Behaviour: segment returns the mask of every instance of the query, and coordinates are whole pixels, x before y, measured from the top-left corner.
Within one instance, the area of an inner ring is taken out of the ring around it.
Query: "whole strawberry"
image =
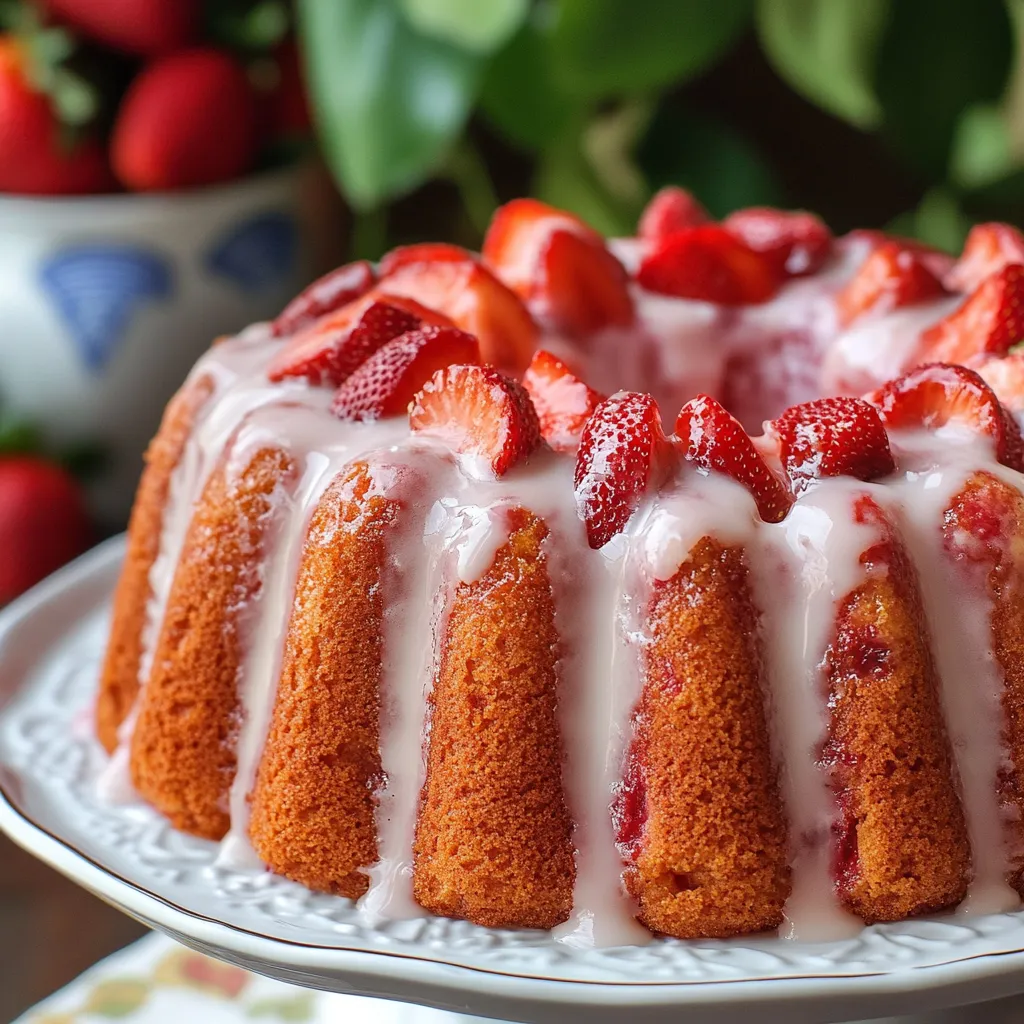
[[[0,561],[0,604],[9,601],[85,550],[92,540],[91,529],[81,493],[75,481],[61,468],[31,456],[0,457],[0,546],[4,553]]]
[[[200,0],[45,0],[44,7],[53,19],[74,29],[81,35],[117,50],[144,56],[153,56],[181,48],[193,39],[199,27],[200,15]]]
[[[160,58],[141,71],[125,95],[115,123],[111,146],[113,167],[118,178],[128,188],[141,191],[170,190],[207,185],[230,180],[246,173],[252,166],[257,145],[257,101],[243,68],[231,55],[213,48],[192,48]]]
[[[85,194],[109,191],[114,183],[101,147],[94,139],[83,139],[73,144],[65,137],[49,97],[31,85],[28,73],[28,56],[22,44],[12,36],[0,36],[0,192],[38,195]]]

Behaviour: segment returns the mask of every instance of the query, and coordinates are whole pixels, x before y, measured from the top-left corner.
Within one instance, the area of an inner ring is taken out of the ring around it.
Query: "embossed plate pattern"
[[[108,900],[191,945],[274,976],[321,988],[400,998],[479,1013],[504,1013],[535,1021],[558,1021],[566,1005],[588,1004],[595,1020],[618,1019],[626,1006],[636,1020],[738,1019],[746,1007],[771,1001],[801,1019],[848,1018],[868,1008],[891,1013],[1024,991],[1024,912],[967,919],[946,916],[866,929],[852,940],[812,945],[767,938],[689,943],[662,939],[647,946],[584,951],[554,942],[543,932],[490,930],[438,917],[368,927],[346,899],[318,894],[262,871],[229,870],[215,865],[216,845],[175,832],[149,806],[107,804],[97,793],[96,778],[106,758],[92,737],[91,704],[108,621],[108,602],[124,546],[118,538],[85,556],[0,615],[0,824],[15,840]]]

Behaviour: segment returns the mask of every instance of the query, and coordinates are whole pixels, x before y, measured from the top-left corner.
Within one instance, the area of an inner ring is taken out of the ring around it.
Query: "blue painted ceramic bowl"
[[[338,203],[319,166],[307,164],[254,176],[237,183],[188,193],[41,199],[0,197],[0,410],[37,423],[56,446],[92,441],[105,451],[107,468],[92,489],[93,508],[100,519],[114,525],[126,515],[141,466],[140,457],[159,420],[163,406],[211,339],[274,315],[299,288],[338,259]]]

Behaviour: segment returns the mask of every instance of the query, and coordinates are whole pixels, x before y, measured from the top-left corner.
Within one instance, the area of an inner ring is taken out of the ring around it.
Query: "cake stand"
[[[868,928],[852,939],[820,944],[795,943],[768,936],[725,941],[658,940],[645,947],[579,949],[554,941],[547,932],[490,930],[434,916],[370,927],[346,899],[316,893],[261,870],[219,866],[216,845],[176,832],[150,808],[138,802],[110,801],[96,784],[106,759],[92,735],[91,707],[106,635],[109,602],[123,554],[123,539],[114,538],[61,571],[0,614],[0,826],[14,841],[104,900],[194,949],[284,981],[323,990],[397,1000],[459,1013],[541,1024],[562,1023],[573,1010],[591,1022],[732,1022],[746,1021],[752,1011],[795,1022],[838,1021],[961,1005],[1024,992],[1024,911],[971,918],[948,915]]]

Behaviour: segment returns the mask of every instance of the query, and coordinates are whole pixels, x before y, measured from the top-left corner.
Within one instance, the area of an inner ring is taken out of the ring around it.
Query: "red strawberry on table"
[[[832,251],[833,234],[819,217],[804,211],[785,211],[767,207],[752,207],[734,212],[723,221],[723,226],[742,240],[755,251],[764,254],[775,262],[780,271],[790,276],[799,276],[814,273],[822,267]]]
[[[767,301],[778,291],[783,279],[777,263],[770,257],[755,251],[731,232],[719,225],[707,225],[677,231],[665,239],[644,258],[637,275],[638,282],[648,291],[723,305],[757,304]]]
[[[200,27],[201,3],[197,0],[43,0],[43,7],[54,19],[73,28],[82,35],[111,48],[144,56],[153,56],[182,48],[194,39]]]
[[[446,319],[408,299],[370,294],[337,312],[316,322],[291,338],[272,360],[268,370],[268,378],[275,382],[290,378],[303,378],[315,385],[339,386],[367,359],[391,339],[420,326],[423,322],[448,324]]]
[[[290,302],[272,323],[272,333],[279,337],[292,334],[325,314],[341,308],[368,292],[377,280],[373,266],[367,261],[361,260],[344,265],[331,271],[312,283]]]
[[[523,383],[536,409],[543,437],[555,451],[573,451],[577,449],[584,426],[597,407],[605,398],[572,373],[562,361],[545,350],[539,350],[535,355],[523,378]]]
[[[633,323],[634,313],[626,272],[615,256],[610,253],[602,236],[576,217],[536,200],[527,198],[510,201],[495,213],[482,247],[482,258],[509,287],[557,331],[573,336],[586,336],[606,327]]]
[[[869,313],[880,314],[933,299],[945,295],[945,289],[918,252],[895,241],[886,241],[872,251],[836,297],[837,311],[841,325],[847,326],[862,315]]]
[[[914,429],[937,430],[951,424],[956,424],[976,433],[988,435],[992,439],[998,461],[1019,471],[1024,471],[1024,448],[1019,427],[1011,414],[1003,407],[990,387],[978,373],[966,367],[943,364],[927,364],[913,370],[904,376],[888,383],[866,398],[877,407],[884,423],[889,429]]]
[[[656,402],[649,394],[620,391],[601,403],[584,426],[577,454],[574,482],[574,489],[577,512],[585,525],[589,546],[597,550],[623,531],[646,491],[657,486],[673,463],[673,449],[664,434]]]
[[[338,390],[330,410],[342,420],[371,420],[405,413],[419,390],[437,371],[452,364],[475,363],[479,361],[479,346],[475,337],[454,327],[428,325],[402,334],[385,343],[349,376]]]
[[[9,36],[0,36],[0,193],[53,195],[62,194],[89,194],[110,191],[115,184],[102,149],[96,140],[86,137],[68,145],[62,138],[62,131],[49,97],[33,88],[28,79],[28,57],[21,43]]]
[[[659,190],[648,203],[639,219],[637,236],[646,241],[658,243],[676,231],[709,223],[711,219],[710,215],[689,191],[676,186],[666,186]]]
[[[945,285],[953,291],[973,292],[986,279],[1010,264],[1024,264],[1024,235],[1015,227],[1002,223],[985,223],[974,226],[969,233],[960,257],[944,278]]]
[[[537,414],[523,386],[515,379],[504,375],[493,367],[474,365],[452,365],[436,372],[415,397],[410,410],[410,425],[413,432],[438,439],[456,453],[467,458],[466,466],[474,475],[500,477],[542,444]]]
[[[785,487],[768,465],[738,421],[713,397],[701,394],[684,404],[675,423],[676,442],[686,459],[702,470],[723,473],[744,485],[754,498],[761,518],[768,522],[777,522],[784,518],[792,503],[792,498]]]
[[[0,547],[4,551],[0,563],[0,604],[9,601],[84,551],[92,541],[92,532],[81,492],[76,482],[61,468],[36,458],[27,456],[0,457]]]
[[[768,433],[778,438],[780,459],[794,493],[799,494],[816,478],[845,475],[867,481],[886,476],[896,470],[884,425],[876,408],[859,398],[834,397],[811,401],[790,408],[768,426]]]
[[[986,356],[1005,354],[1011,347],[1024,339],[1024,265],[1010,264],[986,279],[962,305],[943,320],[922,332],[918,353],[919,361],[970,363]]]
[[[119,179],[129,188],[142,191],[179,189],[214,184],[240,177],[252,168],[257,146],[257,101],[243,67],[230,55],[214,48],[203,47],[174,52],[147,65],[132,82],[118,112],[111,140],[112,164]]]

